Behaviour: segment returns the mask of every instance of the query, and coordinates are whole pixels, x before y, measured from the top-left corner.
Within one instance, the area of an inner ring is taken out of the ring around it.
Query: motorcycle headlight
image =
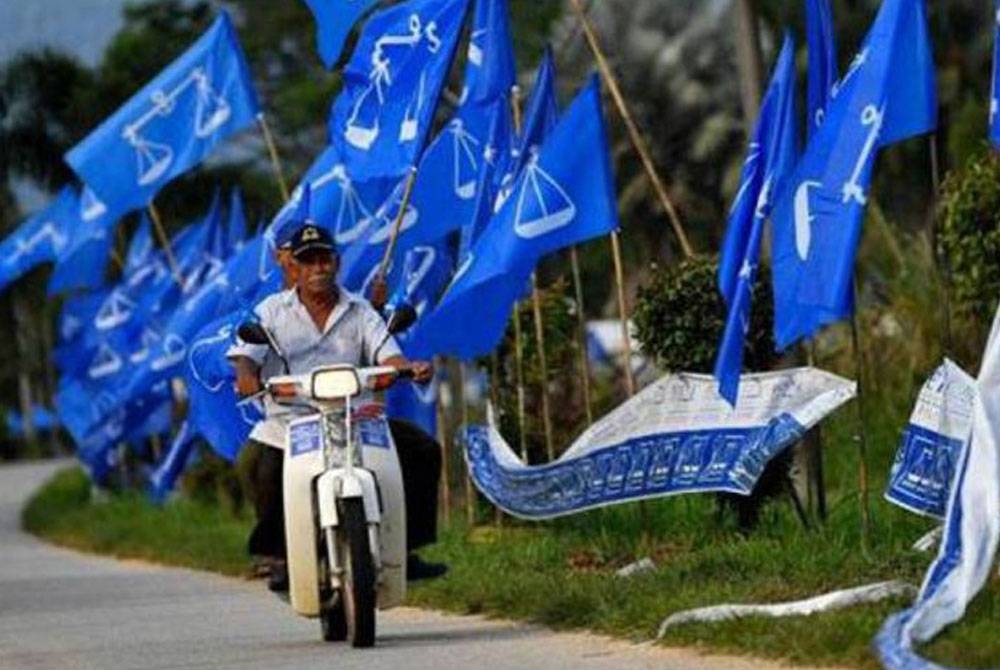
[[[351,397],[358,394],[361,389],[359,377],[353,367],[332,367],[314,371],[312,376],[311,391],[312,397],[317,400],[326,401]]]

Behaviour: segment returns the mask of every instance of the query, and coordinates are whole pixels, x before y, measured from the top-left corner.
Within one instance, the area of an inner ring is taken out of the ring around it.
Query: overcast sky
[[[77,56],[85,65],[92,66],[97,63],[106,44],[121,25],[121,9],[126,0],[0,0],[0,63],[6,61],[19,50],[50,46]]]

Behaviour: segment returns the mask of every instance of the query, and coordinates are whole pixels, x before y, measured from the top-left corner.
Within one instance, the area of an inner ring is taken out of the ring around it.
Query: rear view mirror
[[[240,339],[249,344],[260,345],[270,345],[271,343],[267,333],[263,327],[259,323],[253,322],[245,322],[238,327],[237,334]]]
[[[409,304],[403,303],[394,310],[387,325],[388,332],[394,335],[404,331],[410,327],[417,319],[417,315],[415,309]]]

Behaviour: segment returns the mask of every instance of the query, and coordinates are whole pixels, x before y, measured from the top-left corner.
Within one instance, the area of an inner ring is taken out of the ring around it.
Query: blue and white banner
[[[330,144],[337,146],[348,172],[361,181],[376,177],[400,176],[416,164],[436,106],[437,98],[448,72],[461,30],[468,0],[409,0],[374,14],[366,23],[351,58],[343,72],[344,85],[331,110],[329,122]]]
[[[768,461],[803,435],[811,427],[855,395],[856,383],[811,367],[743,376],[735,408],[719,395],[713,376],[685,373],[666,375],[593,425],[555,462],[541,466],[525,466],[493,425],[469,427],[466,437],[466,456],[473,482],[490,501],[513,516],[535,520],[565,515],[612,504],[685,493],[723,491],[749,495]]]
[[[124,212],[143,206],[169,181],[197,164],[220,142],[253,122],[260,111],[247,63],[228,15],[223,11],[209,29],[187,50],[66,155],[65,160],[81,178],[111,209]]]
[[[989,137],[992,144],[996,147],[1000,147],[1000,116],[998,112],[1000,108],[1000,101],[998,97],[1000,90],[997,81],[1000,76],[1000,0],[995,0],[994,9],[994,39],[992,80],[989,113]]]
[[[955,469],[961,450],[971,431],[976,381],[953,362],[947,359],[923,385],[904,433],[891,471],[885,496],[887,500],[911,512],[944,519]]]
[[[326,68],[331,70],[340,57],[344,43],[355,23],[373,6],[377,4],[377,0],[304,0],[314,16],[317,26],[317,49]]]
[[[971,436],[964,442],[957,464],[948,505],[943,537],[937,557],[929,568],[916,601],[912,607],[888,617],[875,640],[875,647],[884,666],[893,670],[925,670],[941,667],[919,656],[915,650],[916,645],[931,640],[946,627],[960,620],[970,602],[982,588],[990,576],[1000,540],[1000,311],[997,311],[983,357],[983,361],[975,384]]]

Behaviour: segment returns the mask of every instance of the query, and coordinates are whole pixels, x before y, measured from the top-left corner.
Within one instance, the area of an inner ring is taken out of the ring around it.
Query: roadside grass
[[[210,571],[232,576],[249,576],[251,568],[244,550],[251,525],[250,519],[224,511],[222,507],[179,498],[159,508],[151,504],[139,492],[130,492],[93,499],[89,480],[81,469],[70,469],[58,473],[31,499],[22,512],[22,524],[26,530],[58,544],[83,551]]]
[[[886,579],[903,579],[917,585],[932,556],[912,551],[909,545],[933,524],[876,501],[871,549],[862,553],[856,501],[848,499],[835,504],[827,525],[805,531],[784,500],[775,501],[766,510],[759,531],[745,539],[727,519],[720,522],[711,496],[688,497],[647,502],[642,516],[637,506],[619,506],[542,524],[527,524],[509,519],[471,529],[455,522],[443,530],[440,543],[423,551],[425,558],[447,561],[451,569],[446,578],[412,585],[409,600],[415,605],[524,620],[560,629],[582,628],[639,641],[653,639],[663,618],[679,610],[728,602],[777,602]],[[136,493],[92,500],[88,480],[80,470],[60,472],[30,502],[22,514],[25,528],[56,543],[86,551],[243,576],[251,571],[243,548],[251,521],[204,502],[177,500],[157,508]],[[752,618],[721,623],[681,625],[668,633],[662,644],[780,659],[793,664],[878,668],[869,643],[887,615],[908,605],[903,599],[803,618],[774,619]],[[965,621],[947,632],[925,650],[938,662],[965,667],[992,667],[1000,662],[1000,641],[994,631],[1000,609],[1000,583],[996,580],[973,604]],[[655,561],[656,569],[627,578],[614,577],[615,570],[647,555]]]

